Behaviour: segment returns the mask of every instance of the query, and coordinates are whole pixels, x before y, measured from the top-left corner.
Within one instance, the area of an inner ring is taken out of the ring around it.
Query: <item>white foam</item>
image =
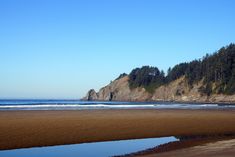
[[[203,109],[210,108],[208,109],[217,108],[235,108],[235,104],[234,106],[220,106],[217,104],[108,104],[99,103],[95,104],[37,104],[25,105],[27,104],[21,105],[0,105],[0,110],[46,110],[53,110],[57,109],[61,110],[72,109],[82,109],[123,109],[134,108],[159,109]]]
[[[218,104],[202,104],[199,106],[211,107],[218,106]]]
[[[69,104],[65,105],[61,104],[59,105],[6,105],[0,106],[0,108],[4,109],[5,108],[136,108],[155,107],[155,105],[113,105],[97,104],[87,105],[73,104]]]

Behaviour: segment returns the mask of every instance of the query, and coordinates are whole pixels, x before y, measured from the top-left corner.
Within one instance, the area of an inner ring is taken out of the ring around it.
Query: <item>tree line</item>
[[[183,76],[185,76],[188,83],[191,87],[196,83],[200,82],[201,80],[203,84],[199,90],[201,93],[209,95],[214,94],[235,94],[235,44],[230,44],[230,45],[223,47],[216,52],[210,55],[208,54],[201,59],[194,60],[190,62],[187,62],[178,64],[172,68],[169,68],[166,75],[162,70],[160,71],[157,67],[145,66],[132,70],[129,76],[129,85],[131,89],[139,87],[143,87],[149,92],[154,92],[155,89],[162,85],[167,84]]]

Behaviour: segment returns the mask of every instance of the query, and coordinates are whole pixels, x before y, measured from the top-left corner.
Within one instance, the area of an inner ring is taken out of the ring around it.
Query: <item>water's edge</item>
[[[40,156],[49,157],[53,157],[53,156],[57,157],[68,156],[72,157],[79,156],[84,156],[89,157],[98,156],[107,157],[112,156],[123,155],[132,153],[143,150],[160,145],[175,141],[179,140],[178,139],[174,137],[164,137],[160,138],[139,139],[131,140],[114,141],[104,142],[100,142],[90,143],[78,144],[68,145],[56,146],[44,147],[30,148],[22,149],[6,150],[0,151],[0,156],[3,157],[17,157],[21,156],[28,157],[42,157]]]
[[[91,101],[69,100],[0,100],[0,110],[73,110],[94,109],[235,109],[235,104],[231,104],[205,103],[185,103],[163,102],[125,102],[95,101]]]

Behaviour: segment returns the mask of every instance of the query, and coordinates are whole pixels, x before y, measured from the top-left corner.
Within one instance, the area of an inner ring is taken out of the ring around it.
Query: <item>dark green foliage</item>
[[[189,63],[187,68],[186,71],[185,75],[188,80],[189,85],[193,85],[192,84],[201,80],[203,76],[202,75],[202,65],[200,60],[195,60]]]
[[[163,84],[165,79],[164,72],[162,71],[160,72],[158,68],[154,67],[146,66],[141,67],[143,68],[137,68],[133,70],[132,71],[129,75],[129,84],[131,89],[133,88],[140,87],[144,87],[147,91],[151,92],[155,91],[153,90],[155,89]]]
[[[152,92],[161,85],[166,84],[179,78],[185,76],[188,81],[188,83],[191,87],[194,83],[197,83],[203,79],[203,85],[200,89],[201,94],[211,95],[212,93],[223,94],[235,94],[235,44],[230,44],[230,45],[222,48],[217,52],[211,55],[207,55],[201,60],[195,60],[191,62],[187,63],[182,63],[168,69],[166,78],[163,71],[160,72],[158,68],[154,67],[145,66],[141,68],[136,68],[129,74],[130,80],[129,79],[130,88],[143,87],[149,91]]]
[[[234,89],[235,83],[234,79],[235,73],[235,46],[234,44],[230,44],[229,46],[221,48],[218,52],[213,54],[214,55],[207,55],[203,60],[201,65],[202,67],[201,74],[203,79],[204,77],[204,84],[207,85],[211,83],[214,83],[214,88],[208,89],[208,91],[212,91],[210,92],[221,94],[219,93],[228,94],[234,94],[235,92],[235,87]]]
[[[166,78],[167,82],[170,82],[175,80],[179,78],[184,75],[185,75],[186,71],[188,67],[188,63],[182,63],[177,65],[171,69],[170,67],[168,70],[168,74]]]
[[[235,77],[233,76],[228,83],[225,89],[225,93],[228,94],[234,94],[235,92]]]

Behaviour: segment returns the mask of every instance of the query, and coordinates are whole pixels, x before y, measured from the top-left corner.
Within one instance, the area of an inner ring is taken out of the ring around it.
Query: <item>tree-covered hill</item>
[[[200,91],[203,94],[211,95],[212,94],[235,94],[235,44],[230,44],[229,46],[223,47],[217,52],[213,53],[214,54],[208,55],[208,54],[201,59],[196,60],[186,63],[181,63],[169,69],[166,75],[156,67],[144,66],[141,68],[137,68],[133,70],[129,75],[129,85],[131,89],[139,87],[144,87],[149,93],[154,92],[155,89],[162,85],[167,84],[183,76],[185,76],[189,85],[192,86],[202,80],[203,84],[200,89]]]

